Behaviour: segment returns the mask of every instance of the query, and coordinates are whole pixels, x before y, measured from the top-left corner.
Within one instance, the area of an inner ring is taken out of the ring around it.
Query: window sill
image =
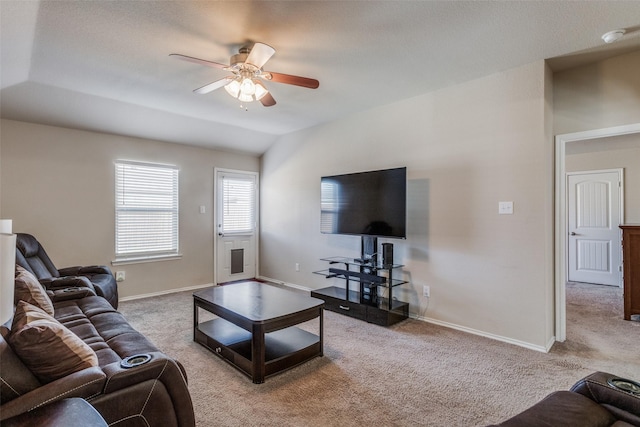
[[[119,258],[111,262],[111,265],[116,266],[120,265],[144,263],[164,261],[177,260],[182,258],[182,254],[170,254],[166,255],[142,256]]]

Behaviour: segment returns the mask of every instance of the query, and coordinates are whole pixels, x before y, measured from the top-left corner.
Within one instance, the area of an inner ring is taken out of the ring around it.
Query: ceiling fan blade
[[[319,81],[314,79],[308,78],[285,74],[273,72],[268,72],[271,76],[270,81],[281,83],[294,85],[312,89],[315,89],[319,87]]]
[[[267,94],[263,96],[260,100],[263,106],[268,107],[275,105],[276,103],[275,99],[272,97],[271,93],[267,93]]]
[[[267,61],[274,55],[275,51],[271,46],[261,43],[255,43],[250,52],[244,63],[250,64],[258,68],[262,68]]]
[[[206,94],[222,87],[226,85],[231,82],[235,78],[232,76],[228,76],[224,78],[211,83],[194,90],[194,93],[202,94]]]
[[[211,67],[215,68],[219,68],[223,69],[228,67],[228,65],[223,64],[192,57],[179,54],[173,53],[169,55],[185,61],[194,63]]]

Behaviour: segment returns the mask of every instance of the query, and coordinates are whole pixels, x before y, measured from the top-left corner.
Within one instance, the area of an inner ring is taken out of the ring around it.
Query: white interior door
[[[568,174],[567,184],[568,188],[568,279],[572,281],[621,286],[621,236],[619,226],[622,221],[622,170],[608,171],[581,172]]]
[[[256,274],[256,266],[258,210],[258,174],[253,172],[246,172],[222,170],[216,170],[216,227],[217,231],[216,240],[216,284],[254,278]]]

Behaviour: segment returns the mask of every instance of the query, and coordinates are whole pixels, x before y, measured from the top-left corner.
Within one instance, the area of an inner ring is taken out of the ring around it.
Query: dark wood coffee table
[[[323,354],[323,300],[306,296],[270,285],[252,281],[246,281],[237,283],[205,289],[194,293],[194,340],[209,349],[248,376],[256,383],[264,383],[264,378],[300,364]],[[294,326],[298,324],[319,317],[319,335],[312,334]],[[219,317],[199,323],[199,309],[203,309]]]

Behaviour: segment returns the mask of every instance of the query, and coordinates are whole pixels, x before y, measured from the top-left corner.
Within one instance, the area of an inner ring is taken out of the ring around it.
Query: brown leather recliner
[[[42,246],[33,235],[23,233],[16,233],[16,263],[35,275],[46,289],[64,288],[70,286],[68,278],[85,277],[90,281],[97,295],[103,297],[116,309],[118,305],[118,295],[117,282],[108,266],[76,266],[57,269]]]
[[[640,427],[640,384],[634,381],[620,378],[606,372],[596,372],[579,381],[568,391],[557,391],[551,394],[538,403],[513,417],[493,427],[593,427]]]

